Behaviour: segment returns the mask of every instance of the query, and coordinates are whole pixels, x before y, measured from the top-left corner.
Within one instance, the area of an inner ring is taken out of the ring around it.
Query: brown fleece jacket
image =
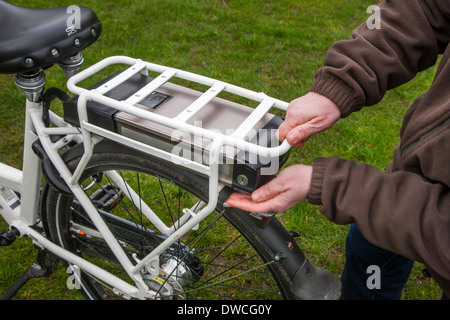
[[[444,292],[450,297],[450,45],[450,0],[387,0],[381,4],[381,29],[369,29],[365,23],[354,30],[353,39],[340,41],[331,47],[326,56],[324,66],[316,72],[316,79],[310,90],[326,96],[338,104],[344,118],[365,106],[373,105],[379,102],[387,91],[410,80],[419,72],[435,64],[440,54],[442,55],[435,78],[428,91],[416,99],[405,116],[400,135],[400,142],[394,152],[393,159],[385,174],[375,167],[336,157],[316,159],[314,163],[312,185],[307,199],[312,203],[322,205],[321,212],[330,220],[339,224],[357,223],[367,240],[380,247],[424,263]]]

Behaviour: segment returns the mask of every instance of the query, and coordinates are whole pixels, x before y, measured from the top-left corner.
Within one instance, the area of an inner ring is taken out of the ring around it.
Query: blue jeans
[[[346,264],[341,278],[342,284],[342,300],[389,300],[400,299],[403,288],[411,272],[414,262],[402,256],[380,248],[373,245],[366,240],[360,231],[356,224],[350,226],[346,241]],[[373,286],[370,277],[374,276],[379,280],[379,289]],[[377,275],[370,267],[375,266],[379,272]]]

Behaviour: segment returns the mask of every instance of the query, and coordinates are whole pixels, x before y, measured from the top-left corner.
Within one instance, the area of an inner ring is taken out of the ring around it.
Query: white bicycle
[[[268,112],[270,108],[286,109],[287,104],[274,98],[210,78],[128,57],[109,57],[77,74],[83,60],[80,51],[95,42],[101,33],[101,23],[90,9],[76,6],[48,9],[26,9],[0,0],[0,11],[5,18],[0,23],[0,74],[16,74],[16,84],[26,95],[23,172],[5,164],[0,164],[0,210],[10,229],[0,234],[0,244],[9,246],[16,237],[29,236],[39,251],[38,259],[29,270],[3,297],[11,298],[29,278],[47,275],[54,271],[59,260],[74,271],[76,282],[87,299],[121,298],[132,299],[338,299],[340,294],[340,283],[333,275],[312,265],[294,241],[295,234],[288,232],[272,213],[251,213],[223,207],[230,192],[250,192],[270,179],[287,159],[290,147],[286,142],[279,144],[273,133],[282,120]],[[67,86],[73,97],[56,88],[45,90],[44,70],[56,64],[61,66],[69,79]],[[257,102],[255,109],[218,96],[221,92]],[[64,116],[58,117],[50,108],[53,99],[63,100]],[[86,88],[80,85],[96,77],[101,79]],[[207,88],[204,92],[188,87],[188,83]]]

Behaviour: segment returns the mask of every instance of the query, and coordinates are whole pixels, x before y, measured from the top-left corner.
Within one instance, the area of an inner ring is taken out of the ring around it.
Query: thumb
[[[287,135],[286,138],[289,144],[294,145],[296,145],[304,141],[307,141],[313,133],[310,126],[307,123],[302,125],[297,126],[290,131]]]
[[[286,119],[285,121],[281,123],[281,124],[276,132],[276,136],[280,142],[285,140],[287,135],[294,126],[295,128],[295,124],[290,123],[289,119]]]

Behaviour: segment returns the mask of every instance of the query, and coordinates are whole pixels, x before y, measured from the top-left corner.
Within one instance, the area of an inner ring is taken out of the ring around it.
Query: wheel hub
[[[195,278],[191,270],[184,262],[173,256],[171,256],[165,259],[162,259],[163,262],[160,267],[159,277],[148,274],[143,277],[145,282],[150,287],[148,288],[158,293],[160,299],[165,300],[181,300],[185,299],[184,289],[195,282]]]

